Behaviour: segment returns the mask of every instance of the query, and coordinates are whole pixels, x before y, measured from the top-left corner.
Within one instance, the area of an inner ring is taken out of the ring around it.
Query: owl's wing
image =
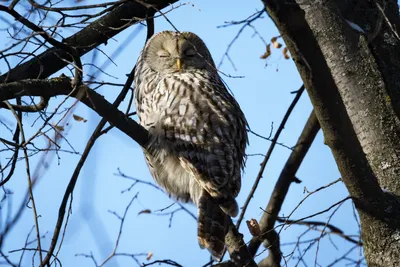
[[[217,148],[213,147],[211,151],[200,145],[193,144],[185,146],[185,151],[178,152],[178,157],[182,167],[192,175],[203,189],[207,192],[224,211],[231,216],[236,216],[238,211],[237,203],[236,203],[235,198],[239,192],[241,184],[240,169],[239,163],[233,159],[236,158],[230,154],[233,154],[227,150],[225,153],[222,148]]]
[[[241,170],[243,166],[244,158],[244,152],[247,141],[247,133],[246,129],[247,123],[237,103],[224,87],[216,91],[215,86],[224,86],[223,84],[207,83],[203,83],[203,93],[204,101],[198,100],[196,104],[198,111],[194,114],[192,118],[187,118],[190,123],[178,123],[170,126],[174,129],[170,129],[174,134],[174,149],[183,167],[193,174],[198,183],[219,203],[229,205],[229,203],[235,203],[234,198],[238,195],[241,185]],[[213,86],[212,90],[208,89],[207,86]],[[193,127],[193,121],[198,121]]]

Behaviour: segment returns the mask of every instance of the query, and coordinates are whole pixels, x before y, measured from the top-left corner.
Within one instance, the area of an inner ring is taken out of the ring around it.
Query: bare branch
[[[82,73],[83,69],[79,54],[77,50],[73,47],[66,44],[62,42],[60,42],[53,38],[46,32],[41,28],[35,24],[26,19],[21,15],[13,9],[8,9],[7,7],[0,5],[0,11],[3,11],[9,14],[24,25],[32,30],[41,36],[49,43],[62,52],[67,54],[73,59],[66,62],[74,62],[75,71],[74,84],[79,85],[82,79]]]
[[[34,196],[33,191],[33,183],[31,178],[31,174],[29,160],[27,152],[26,147],[23,147],[24,156],[25,160],[28,183],[29,199],[32,204],[32,208],[34,219],[36,231],[37,241],[37,249],[39,252],[40,262],[42,263],[43,262],[41,245],[41,237],[39,228],[38,215]],[[24,143],[25,141],[25,135],[20,115],[16,113],[16,112],[8,101],[5,101],[5,103],[11,111],[16,119],[18,124],[19,129],[21,134],[21,142]]]
[[[128,117],[122,112],[117,109],[107,101],[100,95],[83,85],[78,88],[84,87],[87,93],[82,96],[81,101],[96,112],[103,117],[104,123],[108,121],[137,142],[137,143],[145,148],[148,140],[148,133],[144,128]],[[66,95],[70,94],[73,98],[77,93],[72,93],[71,79],[64,77],[47,80],[30,80],[8,83],[4,84],[0,84],[0,101],[27,95],[36,96],[40,95],[50,97],[63,94]],[[49,261],[56,244],[63,220],[65,211],[66,204],[75,184],[82,166],[92,145],[97,138],[91,138],[73,175],[68,186],[61,205],[57,224],[54,233],[52,243],[49,249],[49,252],[44,260],[44,264]],[[233,261],[245,263],[250,265],[255,264],[244,243],[241,235],[232,223],[229,228],[229,232],[226,236],[227,247]]]
[[[111,38],[128,27],[139,22],[147,17],[151,17],[155,10],[149,9],[137,1],[129,1],[124,3],[103,17],[95,21],[77,33],[64,40],[63,43],[76,49],[79,57],[85,54],[101,44],[107,43],[107,40]],[[45,78],[60,70],[68,64],[67,62],[72,62],[71,57],[62,50],[56,48],[52,48],[25,63],[14,68],[0,77],[0,82],[9,81],[13,81],[34,78]],[[146,2],[159,11],[172,3],[177,2],[173,0],[166,0],[158,1],[152,0]]]
[[[273,261],[279,265],[281,258],[275,255],[280,255],[280,247],[274,242],[278,238],[276,233],[272,230],[287,194],[290,186],[295,179],[295,175],[308,151],[314,139],[320,128],[316,117],[314,111],[312,111],[297,142],[295,147],[284,167],[277,181],[274,189],[271,195],[269,202],[261,219],[259,222],[261,230],[262,238],[252,238],[249,244],[249,249],[253,256],[255,255],[261,243],[264,239],[268,240],[271,257],[275,257]]]
[[[149,266],[157,264],[158,265],[166,265],[178,267],[183,267],[183,266],[176,262],[172,260],[168,259],[164,260],[157,260],[150,263],[145,264],[145,263],[141,266],[145,267],[143,266]]]
[[[118,216],[115,216],[121,220],[118,234],[117,239],[116,239],[114,248],[110,255],[99,265],[99,267],[103,266],[112,258],[116,255],[119,244],[120,239],[122,234],[123,227],[126,217],[128,211],[134,200],[137,199],[138,195],[138,193],[136,193],[126,207],[124,213],[122,217]]]
[[[10,105],[12,106],[14,110],[16,110],[24,112],[35,112],[42,111],[47,107],[49,98],[46,98],[40,97],[40,102],[36,104],[28,105]],[[0,107],[3,108],[7,108],[8,110],[8,106],[4,103],[1,103],[0,101]]]
[[[345,235],[343,231],[337,227],[331,224],[325,222],[313,221],[306,221],[290,220],[282,218],[277,218],[277,221],[280,222],[285,223],[302,225],[311,226],[323,226],[328,228],[332,231],[328,233],[330,233],[338,235],[342,237],[346,240],[359,246],[363,246],[362,242],[360,240],[356,240],[352,238],[348,235]]]
[[[58,219],[55,227],[53,236],[52,241],[49,248],[49,251],[46,256],[41,267],[43,267],[48,264],[57,244],[58,239],[61,229],[62,224],[64,219],[65,211],[68,200],[73,191],[83,165],[87,158],[90,151],[98,137],[102,134],[100,134],[107,121],[106,117],[102,119],[96,128],[88,142],[79,162],[76,167],[68,185],[59,209]],[[133,78],[135,67],[134,67],[129,75],[124,87],[114,102],[111,106],[115,110],[124,99],[133,81]],[[83,94],[82,97],[87,97],[88,94]],[[90,101],[92,104],[93,99],[89,99]]]
[[[242,210],[238,220],[236,224],[238,228],[239,228],[242,221],[246,212],[248,206],[255,192],[262,177],[264,170],[269,159],[275,147],[275,145],[290,115],[301,96],[305,88],[303,84],[300,89],[298,91],[296,95],[283,118],[281,123],[277,131],[274,136],[273,140],[263,161],[261,164],[261,167],[252,188],[242,208]]]
[[[0,84],[0,101],[12,99],[21,96],[40,96],[51,97],[59,95],[71,95],[71,97],[76,97],[77,91],[83,90],[87,93],[83,95],[80,101],[99,114],[100,116],[105,118],[113,125],[133,139],[141,146],[145,146],[148,140],[147,131],[133,120],[129,118],[122,112],[115,108],[102,96],[90,89],[85,85],[81,85],[78,90],[74,91],[70,79],[64,76],[64,77],[45,80],[22,80],[22,81]]]

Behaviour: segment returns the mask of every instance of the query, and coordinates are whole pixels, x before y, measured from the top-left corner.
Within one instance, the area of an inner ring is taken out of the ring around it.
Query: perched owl
[[[157,183],[178,200],[191,201],[198,207],[198,240],[201,248],[207,248],[216,260],[221,258],[224,248],[224,239],[227,229],[227,216],[237,216],[238,206],[235,200],[241,186],[241,170],[244,164],[244,153],[248,140],[246,128],[247,122],[238,104],[225,87],[217,71],[209,51],[203,41],[194,33],[164,31],[155,35],[148,41],[137,62],[135,73],[135,102],[140,124],[150,132],[151,138],[148,150],[144,152],[151,173]]]

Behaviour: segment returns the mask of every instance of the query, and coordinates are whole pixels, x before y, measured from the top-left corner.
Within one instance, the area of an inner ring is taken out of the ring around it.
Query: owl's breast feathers
[[[151,81],[154,85],[152,89],[145,92],[135,92],[141,96],[137,104],[138,113],[141,124],[158,137],[154,142],[163,142],[168,143],[168,152],[169,156],[177,157],[185,170],[192,173],[203,188],[215,199],[224,199],[238,196],[241,184],[241,168],[243,164],[245,147],[247,143],[246,120],[237,103],[219,79],[210,79],[210,76],[201,72],[191,73],[174,73]]]

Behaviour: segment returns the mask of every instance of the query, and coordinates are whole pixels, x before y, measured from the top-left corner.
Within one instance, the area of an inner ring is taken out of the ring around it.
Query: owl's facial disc
[[[151,68],[157,72],[165,74],[177,72],[188,72],[207,68],[207,66],[215,66],[206,47],[199,37],[191,33],[187,33],[163,32],[151,40],[151,44],[148,44],[144,57]]]
[[[204,67],[204,60],[201,55],[197,52],[195,47],[188,41],[182,38],[178,38],[175,40],[170,40],[173,42],[167,42],[157,53],[160,61],[166,63],[166,65],[176,71],[180,71],[180,72],[191,69],[199,69]]]

